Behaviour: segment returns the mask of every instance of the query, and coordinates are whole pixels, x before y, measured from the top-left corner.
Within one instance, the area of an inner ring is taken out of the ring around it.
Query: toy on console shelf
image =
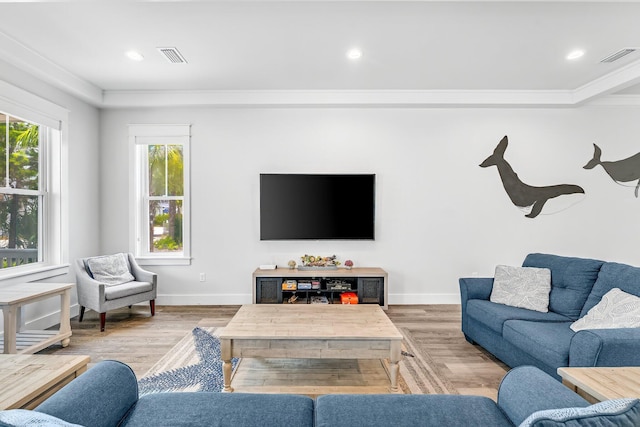
[[[355,293],[351,292],[345,292],[341,294],[341,303],[344,304],[358,304],[358,297]]]
[[[305,254],[304,256],[301,256],[303,266],[308,267],[335,267],[341,264],[337,259],[336,254],[329,257],[325,257],[309,255]]]

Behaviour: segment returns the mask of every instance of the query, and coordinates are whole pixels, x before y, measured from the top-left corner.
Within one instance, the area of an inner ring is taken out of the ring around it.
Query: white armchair
[[[132,254],[120,253],[105,256],[77,259],[76,264],[76,270],[78,302],[80,306],[79,322],[83,320],[85,308],[93,309],[100,314],[100,329],[102,333],[105,329],[106,311],[146,301],[150,302],[151,315],[155,316],[155,299],[157,295],[157,275],[139,267]]]

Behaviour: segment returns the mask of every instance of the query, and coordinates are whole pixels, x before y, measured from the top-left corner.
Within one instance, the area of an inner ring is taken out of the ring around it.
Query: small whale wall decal
[[[568,184],[564,184],[539,187],[528,185],[521,181],[508,162],[503,158],[508,144],[508,138],[506,135],[497,145],[492,155],[483,161],[479,166],[484,168],[492,166],[496,166],[502,181],[505,191],[515,206],[522,208],[531,208],[530,212],[524,216],[530,218],[534,218],[538,216],[549,199],[571,194],[584,194],[584,190],[580,186]]]
[[[593,169],[596,165],[601,165],[607,174],[617,183],[623,183],[638,180],[637,184],[635,186],[635,196],[637,199],[640,185],[640,152],[628,158],[616,161],[601,161],[602,150],[594,143],[594,157],[582,168],[587,169]]]

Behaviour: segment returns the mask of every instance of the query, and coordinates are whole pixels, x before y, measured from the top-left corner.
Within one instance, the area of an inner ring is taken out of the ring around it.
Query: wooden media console
[[[295,303],[311,303],[315,301],[314,297],[324,297],[328,303],[340,303],[340,295],[344,292],[357,293],[359,304],[379,304],[385,311],[388,307],[388,274],[382,268],[353,268],[321,269],[315,270],[280,268],[268,270],[256,269],[253,274],[253,304],[280,304],[290,302],[294,296]],[[286,281],[295,281],[296,285],[301,282],[316,281],[320,283],[314,285],[320,287],[311,289],[287,289]]]

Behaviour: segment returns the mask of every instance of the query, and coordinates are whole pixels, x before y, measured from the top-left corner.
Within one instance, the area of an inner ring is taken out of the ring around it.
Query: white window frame
[[[41,228],[38,247],[40,261],[24,265],[0,269],[0,286],[45,279],[69,273],[68,248],[68,203],[64,194],[68,186],[67,148],[68,110],[4,81],[0,81],[0,111],[17,118],[40,125],[40,168],[39,172],[40,186],[39,194],[42,198],[39,211],[41,218]]]
[[[130,248],[140,265],[191,265],[190,244],[190,125],[186,124],[169,125],[155,124],[129,124],[130,166],[130,202],[132,214],[130,218]],[[181,145],[183,149],[183,176],[184,182],[182,232],[183,230],[183,250],[179,252],[152,252],[148,250],[149,245],[148,226],[148,176],[146,156],[148,145],[166,145]]]

